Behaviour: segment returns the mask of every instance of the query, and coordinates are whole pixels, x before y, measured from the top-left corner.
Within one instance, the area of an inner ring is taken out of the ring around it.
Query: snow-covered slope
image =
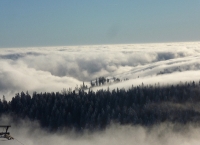
[[[121,81],[116,83],[107,83],[104,85],[96,87],[93,87],[92,90],[106,89],[109,87],[112,91],[112,89],[121,88],[127,89],[133,86],[138,86],[143,84],[146,85],[167,85],[179,83],[184,83],[188,81],[192,81],[199,82],[200,80],[200,54],[195,54],[197,55],[188,56],[181,58],[177,58],[155,62],[150,63],[143,65],[139,65],[132,68],[128,71],[123,71],[125,72],[117,74],[113,77],[120,78]],[[129,80],[124,80],[127,79]]]

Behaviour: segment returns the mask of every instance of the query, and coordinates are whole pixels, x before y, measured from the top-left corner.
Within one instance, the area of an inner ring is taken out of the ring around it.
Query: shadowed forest
[[[93,131],[98,130],[103,130],[112,123],[116,123],[124,125],[126,124],[147,126],[167,122],[184,124],[191,123],[198,124],[200,121],[200,83],[190,82],[186,82],[184,83],[180,83],[176,85],[159,86],[159,84],[134,86],[127,90],[123,89],[109,90],[100,90],[96,92],[91,91],[85,92],[83,90],[68,92],[52,92],[38,93],[34,92],[31,97],[27,91],[26,93],[22,92],[15,95],[11,101],[6,101],[5,96],[0,102],[0,115],[10,115],[15,121],[19,119],[28,119],[32,121],[38,121],[43,128],[53,132],[63,130],[63,129],[80,131],[87,130]]]

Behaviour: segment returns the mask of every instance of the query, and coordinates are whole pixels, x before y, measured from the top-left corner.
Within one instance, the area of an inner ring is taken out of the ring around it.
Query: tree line
[[[114,77],[107,78],[103,77],[99,77],[99,78],[94,79],[96,80],[91,80],[90,83],[91,86],[89,87],[99,86],[111,83],[115,82],[116,83],[122,81],[121,79]],[[127,81],[128,79],[129,78],[125,78],[124,81]]]
[[[105,128],[112,123],[139,125],[149,126],[165,122],[180,123],[184,124],[189,123],[200,123],[200,113],[196,107],[200,101],[200,83],[190,82],[186,82],[175,85],[161,86],[159,84],[151,85],[147,85],[133,86],[129,89],[125,90],[126,89],[102,90],[94,92],[90,90],[87,93],[80,89],[79,92],[71,91],[70,93],[58,92],[50,92],[39,93],[35,92],[31,95],[27,92],[18,93],[13,97],[11,101],[6,101],[5,96],[0,102],[0,115],[6,114],[12,116],[15,120],[28,118],[32,121],[38,121],[42,127],[51,131],[55,131],[63,129],[71,130],[72,129],[79,131],[87,129],[92,131],[95,130],[100,130]]]

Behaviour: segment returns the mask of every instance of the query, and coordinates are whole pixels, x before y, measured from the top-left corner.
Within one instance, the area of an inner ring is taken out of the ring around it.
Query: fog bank
[[[181,144],[186,145],[198,145],[200,140],[200,127],[190,124],[183,126],[177,124],[173,124],[167,123],[156,125],[150,128],[146,127],[138,126],[132,126],[128,125],[124,126],[114,124],[107,128],[105,131],[90,133],[86,131],[82,134],[77,134],[73,131],[69,132],[53,133],[53,134],[45,132],[44,130],[41,130],[36,122],[35,123],[27,121],[21,121],[17,126],[16,123],[12,123],[9,118],[4,116],[5,117],[1,117],[1,123],[6,123],[10,122],[12,126],[9,130],[12,136],[21,142],[26,145],[54,145],[58,144],[63,145],[67,144],[78,145],[94,145],[92,144],[100,145],[104,144],[105,145],[128,145],[132,144],[143,145],[153,145],[151,144],[160,145],[160,144],[167,145],[177,145]],[[7,141],[4,139],[0,139],[0,145],[11,145],[15,144],[16,145],[21,144],[15,140]]]

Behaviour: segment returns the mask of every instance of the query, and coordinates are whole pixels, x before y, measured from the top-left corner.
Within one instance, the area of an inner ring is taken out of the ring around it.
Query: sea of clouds
[[[122,80],[128,78],[129,80],[114,84],[114,83],[92,89],[95,90],[103,88],[105,89],[109,87],[110,89],[121,88],[128,88],[134,85],[161,83],[159,84],[168,84],[189,81],[200,81],[200,42],[182,42],[180,43],[137,44],[110,45],[70,46],[41,47],[19,48],[0,48],[0,97],[5,96],[7,100],[10,100],[15,94],[22,91],[26,92],[27,90],[30,94],[34,91],[39,92],[47,92],[60,91],[64,88],[70,88],[74,89],[77,85],[81,85],[83,81],[90,87],[90,81],[102,76],[107,77],[114,77],[119,78]]]
[[[0,48],[0,98],[4,95],[8,101],[17,93],[23,91],[29,91],[30,95],[33,91],[42,92],[60,91],[64,88],[74,88],[78,85],[81,85],[83,81],[89,86],[90,81],[102,76],[112,78],[113,76],[122,80],[128,78],[128,80],[92,88],[94,90],[102,89],[129,88],[133,85],[150,84],[157,84],[161,85],[177,83],[188,81],[200,81],[200,42],[186,42],[184,43],[140,44],[106,45],[84,46],[35,47],[33,48]],[[1,124],[13,124],[9,131],[15,140],[8,141],[5,139],[0,138],[0,144],[5,145],[20,145],[21,143],[27,145],[53,145],[58,144],[63,145],[67,144],[80,145],[128,145],[132,144],[143,145],[180,145],[195,145],[199,144],[200,132],[200,128],[192,124],[183,125],[167,123],[159,124],[149,127],[113,124],[103,131],[91,133],[86,131],[82,134],[78,134],[72,131],[68,132],[49,133],[41,129],[37,122],[31,122],[27,120],[22,120],[17,123],[7,116],[1,116],[0,120]]]

